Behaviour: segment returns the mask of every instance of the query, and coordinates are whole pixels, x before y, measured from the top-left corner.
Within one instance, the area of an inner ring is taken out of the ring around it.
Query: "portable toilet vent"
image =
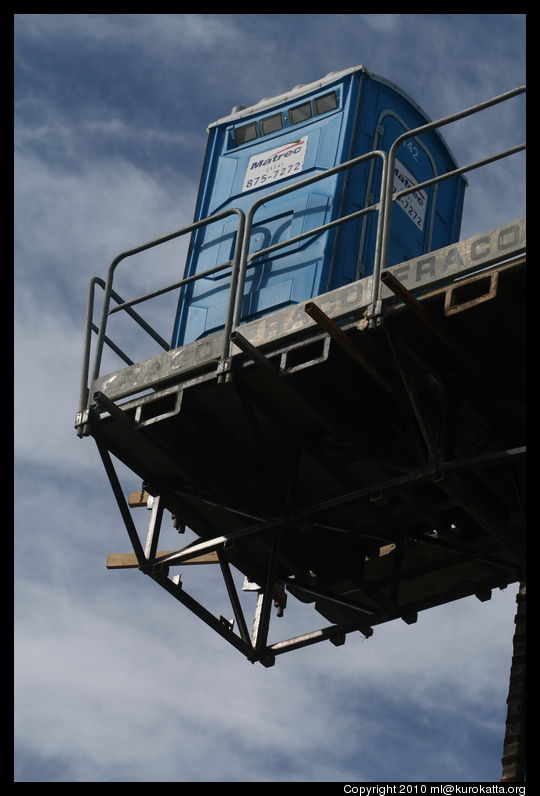
[[[369,72],[364,66],[355,66],[246,108],[234,106],[232,114],[211,124],[195,214],[195,222],[234,207],[247,214],[252,205],[267,196],[253,217],[249,248],[251,255],[379,202],[383,161],[375,157],[291,191],[285,190],[318,173],[375,150],[388,151],[397,137],[430,121],[418,105],[397,86]],[[249,261],[238,320],[248,321],[275,310],[305,300],[373,273],[378,213],[371,213],[296,241]],[[458,240],[466,181],[461,175],[402,196],[393,214],[387,265],[397,264]],[[231,273],[230,267],[183,286],[174,327],[172,347],[178,347],[224,327]],[[394,168],[394,190],[400,190],[456,168],[455,161],[439,132],[433,129],[416,138],[405,140],[399,149]],[[237,220],[229,216],[220,223],[201,227],[192,234],[184,277],[189,277],[233,260]]]

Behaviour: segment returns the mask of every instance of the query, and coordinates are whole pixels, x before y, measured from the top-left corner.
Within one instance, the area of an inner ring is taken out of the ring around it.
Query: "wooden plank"
[[[138,568],[138,562],[134,553],[123,553],[121,554],[110,554],[107,556],[106,569],[115,569]],[[218,563],[217,553],[214,551],[202,554],[178,563],[185,564],[211,564]],[[156,558],[169,555],[178,551],[170,550],[172,551],[158,551]],[[171,565],[177,563],[173,561]]]
[[[136,507],[147,506],[147,501],[150,496],[148,492],[144,491],[138,491],[129,493],[128,504],[131,508]]]

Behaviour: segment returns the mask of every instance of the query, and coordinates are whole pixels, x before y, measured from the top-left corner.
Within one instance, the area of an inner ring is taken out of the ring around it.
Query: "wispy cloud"
[[[501,709],[494,709],[499,721],[493,722],[494,704],[501,706],[500,672],[509,662],[498,648],[496,629],[511,629],[512,615],[502,600],[479,639],[457,628],[464,619],[443,608],[437,618],[423,617],[417,633],[404,626],[402,642],[389,628],[367,642],[350,639],[351,649],[338,651],[330,646],[290,654],[269,671],[237,660],[215,640],[178,609],[151,592],[151,584],[144,582],[144,600],[135,597],[134,584],[105,584],[84,605],[67,589],[48,590],[44,585],[24,584],[19,602],[40,607],[18,642],[17,684],[20,713],[17,739],[22,753],[36,752],[63,763],[62,779],[134,781],[331,781],[347,779],[370,781],[400,767],[404,781],[421,781],[425,754],[439,758],[442,779],[451,777],[467,733],[471,739],[480,731],[500,737]],[[472,683],[478,683],[481,668],[500,671],[475,694]],[[392,750],[392,768],[374,751],[382,746]],[[464,739],[445,737],[455,721]],[[456,629],[441,637],[439,619]],[[461,759],[460,778],[467,775],[467,762]],[[136,602],[131,604],[122,594],[131,592]],[[458,749],[440,754],[451,743]],[[40,660],[39,674],[30,662]],[[201,755],[213,765],[201,766]],[[396,643],[404,653],[396,659]]]
[[[76,45],[80,43],[114,47],[129,47],[139,52],[143,49],[155,50],[195,48],[211,46],[218,40],[222,43],[235,35],[236,28],[230,15],[186,14],[41,14],[23,15],[16,15],[16,25],[24,35],[37,42],[42,41],[57,42],[64,46]]]

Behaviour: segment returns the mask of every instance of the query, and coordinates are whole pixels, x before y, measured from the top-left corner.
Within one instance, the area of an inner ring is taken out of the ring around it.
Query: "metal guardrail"
[[[405,195],[447,179],[457,176],[525,149],[525,144],[520,145],[467,165],[400,191],[393,194],[392,176],[394,171],[397,149],[407,139],[443,126],[479,112],[494,105],[508,100],[527,91],[525,86],[521,86],[491,99],[435,121],[405,132],[394,141],[388,154],[388,169],[380,220],[382,224],[381,247],[381,257],[375,260],[373,284],[374,288],[373,303],[378,300],[380,287],[380,275],[387,265],[391,221],[392,203]]]
[[[248,254],[251,231],[255,214],[260,206],[294,191],[331,176],[339,172],[353,167],[372,158],[381,157],[383,164],[381,183],[381,197],[384,189],[387,173],[387,153],[381,150],[374,150],[368,153],[350,160],[266,195],[257,200],[251,207],[247,214],[244,240],[242,249],[233,323],[233,328],[237,328],[240,323],[242,299],[247,268],[252,261],[286,246],[297,242],[358,217],[379,209],[380,202],[322,225],[290,238],[259,250],[250,255]],[[375,258],[377,258],[380,250],[380,240],[377,234]],[[382,229],[379,222],[378,231]]]
[[[156,332],[130,307],[178,288],[190,282],[232,266],[230,261],[174,283],[168,286],[126,302],[117,295],[112,287],[115,272],[117,267],[123,260],[180,237],[202,227],[218,221],[231,215],[238,215],[238,223],[235,248],[232,262],[233,273],[237,273],[245,222],[245,214],[239,208],[231,208],[211,216],[120,254],[110,264],[106,283],[95,277],[91,280],[87,305],[84,349],[80,396],[80,413],[87,407],[90,399],[88,380],[90,364],[91,335],[95,328],[92,323],[94,300],[94,289],[97,284],[103,287],[104,293],[101,322],[97,332],[98,336],[92,376],[92,382],[98,378],[105,342],[111,347],[111,341],[105,336],[108,316],[120,310],[124,310],[156,340]],[[160,345],[169,351],[170,345],[158,336]],[[110,308],[111,297],[118,302],[118,307]],[[232,317],[232,302],[235,298],[231,288],[231,307],[229,313]],[[121,356],[126,362],[126,355],[122,352]],[[115,345],[113,349],[119,354],[119,350]]]
[[[247,269],[262,264],[256,260],[279,249],[371,212],[379,211],[374,259],[372,307],[379,301],[382,271],[386,270],[391,226],[392,202],[410,193],[451,178],[509,156],[525,149],[527,145],[521,144],[488,157],[393,193],[393,175],[398,147],[406,140],[474,114],[526,92],[526,86],[522,86],[459,112],[407,131],[396,139],[387,153],[377,149],[261,197],[251,206],[247,215],[239,208],[231,208],[122,253],[115,258],[110,265],[106,282],[96,277],[91,280],[88,296],[80,395],[80,413],[86,409],[90,400],[88,378],[90,368],[91,340],[92,333],[98,334],[91,382],[95,381],[99,375],[104,345],[108,345],[125,363],[133,364],[132,360],[106,335],[107,319],[112,314],[123,310],[164,349],[169,350],[170,346],[144,319],[133,310],[132,306],[231,267],[228,307],[224,328],[222,353],[218,373],[230,353],[230,338],[241,322],[241,310]],[[249,254],[250,235],[256,210],[263,204],[376,157],[381,158],[383,164],[379,202],[300,234]],[[232,260],[183,279],[165,287],[125,302],[112,288],[116,268],[123,260],[218,221],[231,215],[238,215],[234,255]],[[92,321],[96,286],[103,287],[104,293],[101,321],[97,328]],[[118,303],[111,309],[111,299]]]

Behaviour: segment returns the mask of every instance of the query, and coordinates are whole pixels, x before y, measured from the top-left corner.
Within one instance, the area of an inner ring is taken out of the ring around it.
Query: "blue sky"
[[[350,636],[343,647],[321,644],[281,656],[273,669],[251,664],[138,571],[108,572],[103,564],[108,553],[129,551],[128,540],[93,441],[77,439],[72,425],[77,408],[87,283],[93,275],[104,276],[111,260],[121,251],[191,223],[208,124],[228,114],[233,105],[248,105],[358,63],[401,86],[434,119],[525,84],[525,17],[520,14],[199,14],[19,14],[15,16],[15,703],[15,781],[20,782],[345,782],[498,781],[500,772],[516,588],[496,592],[487,604],[471,598],[424,613],[415,626],[396,621],[377,628],[372,639]],[[521,156],[470,178],[462,233],[464,237],[524,216],[524,164]],[[523,104],[517,100],[477,121],[461,122],[444,131],[459,164],[523,142]],[[171,264],[159,261],[150,277],[159,281]],[[306,630],[324,625],[314,613]],[[126,475],[127,491],[140,486]]]

